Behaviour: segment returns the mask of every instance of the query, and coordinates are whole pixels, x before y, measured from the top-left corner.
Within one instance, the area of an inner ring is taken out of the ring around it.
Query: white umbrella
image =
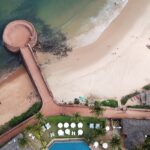
[[[100,144],[96,141],[97,142],[93,142],[95,143],[93,144],[96,149],[99,145]]]
[[[81,123],[78,123],[78,128],[82,128],[83,127],[83,123],[79,122]]]
[[[102,146],[105,150],[106,149],[108,148],[108,143],[103,143]]]
[[[76,126],[76,124],[75,123],[71,123],[71,128],[75,128]]]
[[[83,130],[79,129],[78,131],[78,135],[83,135]]]
[[[70,135],[70,129],[66,129],[65,132],[67,135]]]
[[[69,127],[69,123],[65,122],[67,123],[64,123],[64,128],[68,128]]]
[[[63,124],[62,123],[58,123],[58,128],[62,128],[63,126]]]
[[[60,136],[64,136],[64,131],[62,130],[58,130],[58,135]]]
[[[111,129],[109,128],[111,127],[107,126],[105,127],[106,131],[109,131]]]
[[[29,137],[33,136],[32,135],[32,133],[29,133]]]

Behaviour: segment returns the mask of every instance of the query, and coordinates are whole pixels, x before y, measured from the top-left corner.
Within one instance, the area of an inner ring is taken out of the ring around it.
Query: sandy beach
[[[150,43],[150,30],[149,26],[150,24],[149,20],[150,14],[150,0],[129,0],[129,2],[121,13],[111,24],[104,32],[97,41],[92,44],[91,45],[73,50],[73,52],[69,54],[69,56],[58,61],[43,64],[41,67],[44,75],[55,97],[58,101],[62,101],[62,100],[67,102],[72,101],[80,96],[84,96],[95,95],[103,99],[108,98],[117,98],[118,100],[123,96],[129,93],[139,89],[146,84],[150,83],[150,76],[149,78],[150,70],[150,50],[145,46]],[[42,54],[40,54],[39,61],[41,60]]]
[[[150,75],[150,50],[145,46],[150,43],[150,30],[149,26],[150,24],[149,20],[150,14],[150,0],[129,0],[129,2],[121,13],[102,34],[97,41],[90,45],[81,48],[75,49],[69,54],[69,56],[61,59],[57,59],[50,54],[37,52],[37,57],[43,74],[57,101],[61,102],[62,101],[69,102],[80,96],[85,96],[94,95],[103,99],[108,98],[116,98],[119,100],[122,96],[139,89],[150,82],[149,73]],[[23,67],[22,66],[19,70],[0,83],[0,124],[5,123],[13,117],[18,115],[27,110],[37,99],[37,98],[30,99],[31,93],[36,93],[30,79]]]
[[[39,100],[36,96],[36,91],[35,91],[30,79],[28,75],[23,67],[20,67],[11,75],[6,79],[0,82],[0,125],[4,124],[5,123],[15,116],[17,116],[24,112],[30,107],[37,101]]]

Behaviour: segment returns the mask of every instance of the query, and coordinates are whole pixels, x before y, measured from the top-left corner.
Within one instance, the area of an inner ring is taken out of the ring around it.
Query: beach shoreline
[[[134,91],[149,83],[150,81],[149,77],[150,71],[149,65],[150,61],[150,55],[146,45],[149,41],[149,21],[148,23],[150,2],[147,0],[142,1],[140,0],[136,2],[134,0],[130,0],[120,14],[101,35],[98,40],[90,45],[75,50],[67,57],[62,59],[57,62],[49,64],[42,65],[42,71],[56,99],[60,102],[64,101],[68,102],[72,101],[80,96],[88,97],[90,94],[95,95],[102,99],[112,98],[120,100],[121,97]]]
[[[128,1],[129,0],[120,0],[112,1],[110,0],[109,2],[108,0],[103,8],[104,9],[101,9],[97,15],[89,18],[90,22],[89,24],[91,24],[92,28],[87,31],[83,33],[82,32],[77,35],[69,40],[69,41],[75,50],[76,49],[81,48],[93,44],[91,43],[95,43],[95,42],[101,35],[109,26],[120,14],[126,5],[127,5]],[[85,24],[85,27],[89,25]],[[84,29],[84,26],[83,27]]]
[[[43,74],[49,86],[54,94],[55,98],[58,102],[68,102],[72,101],[80,96],[88,97],[90,94],[95,95],[103,99],[112,98],[120,100],[121,97],[132,92],[137,89],[140,89],[143,85],[148,84],[150,80],[148,76],[150,72],[146,70],[150,70],[148,65],[150,58],[148,50],[145,45],[148,43],[148,36],[149,32],[147,19],[148,15],[149,1],[147,0],[142,1],[140,0],[136,3],[132,0],[130,0],[125,7],[118,16],[109,26],[102,34],[97,41],[87,46],[73,50],[68,57],[63,58],[59,60],[53,59],[55,60],[46,61],[50,59],[44,54],[39,53],[38,58],[41,68]],[[140,28],[141,22],[143,22],[143,29]],[[136,52],[136,58],[133,56]],[[138,63],[140,59],[141,63]],[[127,49],[131,49],[130,51]],[[137,80],[134,82],[132,81]]]
[[[15,76],[19,76],[19,74],[24,73],[25,70],[24,70],[22,66],[23,65],[19,66],[10,71],[6,71],[6,73],[3,73],[0,77],[0,85],[4,83],[2,82],[8,82],[5,80],[11,80],[11,78],[15,78]],[[52,55],[52,54],[43,53],[43,55],[41,52],[37,52],[38,57],[40,61],[39,60],[40,65],[47,64],[51,62],[54,63],[60,60],[61,58],[58,59],[57,57]],[[120,15],[121,12],[126,5],[128,1],[129,0],[126,0],[124,1],[120,4],[119,5],[118,4],[115,5],[117,5],[119,6],[117,6],[116,10],[117,9],[115,13],[117,12],[116,16],[112,16],[112,17],[109,22],[109,23],[105,28],[99,35],[100,37],[102,33],[108,28],[109,28],[109,26],[113,21],[114,20],[115,20],[118,15]],[[78,46],[74,48],[73,47],[73,51],[75,51],[79,49],[86,49],[87,46],[94,44],[96,40],[95,41],[89,44],[85,46]],[[79,38],[77,37],[76,37],[74,38]],[[46,57],[46,61],[45,59]],[[49,56],[46,56],[47,55]]]

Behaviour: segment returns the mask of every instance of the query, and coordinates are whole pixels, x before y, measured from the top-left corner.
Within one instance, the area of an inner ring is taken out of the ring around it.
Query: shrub
[[[111,99],[109,99],[101,102],[102,106],[106,106],[116,108],[114,107],[118,107],[118,101]]]
[[[74,104],[79,104],[80,103],[79,99],[75,98],[74,100]]]
[[[89,104],[89,102],[86,98],[85,106],[88,106]]]
[[[16,125],[25,120],[31,116],[38,112],[38,111],[41,107],[41,103],[39,102],[36,103],[32,105],[34,106],[32,106],[26,111],[28,112],[23,113],[19,116],[12,118],[9,122],[9,126],[12,127],[16,126]]]
[[[11,128],[15,126],[23,121],[37,113],[40,109],[42,105],[42,103],[41,102],[37,102],[31,106],[25,113],[23,113],[19,116],[17,116],[13,118],[7,123],[2,126],[0,126],[0,134],[2,134]]]
[[[127,95],[123,97],[122,96],[121,103],[123,105],[125,105],[129,99],[141,93],[137,92],[136,90],[135,92]]]
[[[150,84],[149,84],[145,86],[142,88],[145,90],[150,90]]]
[[[28,145],[28,140],[24,135],[23,137],[18,139],[18,143],[20,148],[26,148],[24,147]]]
[[[132,108],[141,109],[150,109],[150,105],[135,105],[133,106],[128,106],[128,108]]]

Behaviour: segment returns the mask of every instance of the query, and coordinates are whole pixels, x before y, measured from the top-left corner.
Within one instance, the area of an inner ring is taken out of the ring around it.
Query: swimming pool
[[[90,149],[87,144],[83,141],[64,141],[60,142],[61,141],[57,142],[54,142],[49,148],[49,150],[90,150]]]

